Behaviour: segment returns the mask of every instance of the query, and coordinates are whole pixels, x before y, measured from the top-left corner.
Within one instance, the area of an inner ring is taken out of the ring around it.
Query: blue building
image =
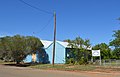
[[[52,41],[42,40],[41,39],[42,44],[43,42],[44,48],[42,48],[41,52],[38,52],[34,54],[30,55],[28,55],[24,61],[25,62],[31,62],[46,63],[52,63],[52,59],[53,53],[52,55],[53,51],[53,42]],[[57,64],[60,64],[63,63],[61,64],[65,63],[66,54],[66,50],[68,47],[69,49],[68,44],[67,42],[56,41],[55,56],[55,61],[53,61]]]

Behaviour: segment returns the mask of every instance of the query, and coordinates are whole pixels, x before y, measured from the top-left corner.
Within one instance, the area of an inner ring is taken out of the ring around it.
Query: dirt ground
[[[44,70],[36,69],[25,67],[20,67],[10,66],[0,65],[0,77],[120,77],[120,72],[116,71],[110,71],[110,70],[107,72],[100,72],[98,71],[99,69],[95,71],[91,71],[93,72],[89,71],[78,71],[80,72],[76,71],[65,71],[51,70]]]

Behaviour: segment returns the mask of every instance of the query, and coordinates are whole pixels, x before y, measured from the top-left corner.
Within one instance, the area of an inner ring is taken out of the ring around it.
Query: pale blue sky
[[[97,44],[103,42],[108,43],[112,38],[113,30],[117,30],[120,29],[120,23],[117,19],[119,16],[120,18],[120,0],[23,0],[26,2],[41,9],[45,10],[49,12],[53,12],[55,9],[57,16],[57,40],[73,39],[78,36],[79,36],[85,39],[86,38],[90,39],[92,44],[92,45]],[[9,35],[13,35],[17,34],[24,35],[33,35],[42,39],[49,40],[53,40],[53,18],[51,19],[52,15],[37,10],[26,5],[18,0],[0,0],[0,36]],[[45,28],[43,27],[47,24],[49,20],[51,20],[50,22]]]

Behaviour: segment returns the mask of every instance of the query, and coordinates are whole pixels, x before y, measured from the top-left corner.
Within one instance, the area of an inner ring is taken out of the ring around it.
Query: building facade
[[[52,41],[42,40],[41,41],[44,46],[45,47],[43,47],[41,52],[36,52],[35,54],[29,55],[28,55],[24,61],[25,62],[30,62],[45,63],[50,63],[51,64],[52,63],[53,51],[53,42]],[[54,63],[58,64],[62,64],[65,63],[66,59],[65,61],[66,55],[66,50],[68,47],[69,49],[68,44],[67,42],[56,41],[55,45],[56,43],[55,52],[55,59]]]

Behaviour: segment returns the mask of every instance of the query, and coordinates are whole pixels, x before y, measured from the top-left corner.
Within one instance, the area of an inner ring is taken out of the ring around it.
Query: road
[[[49,70],[45,70],[35,69],[24,67],[20,67],[8,66],[0,65],[0,77],[120,77],[120,74],[118,73],[107,73],[93,72],[75,72],[63,71]]]

